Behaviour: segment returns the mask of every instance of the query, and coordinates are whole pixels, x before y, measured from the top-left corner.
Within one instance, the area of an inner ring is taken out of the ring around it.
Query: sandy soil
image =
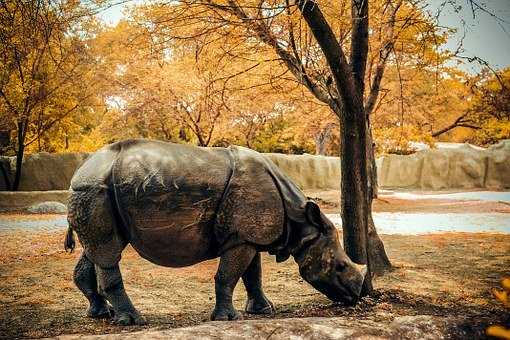
[[[30,220],[46,220],[51,219],[60,214],[36,214],[28,213],[20,211],[13,211],[11,212],[2,212],[1,211],[0,216],[3,220],[14,221],[26,220],[27,218]]]
[[[464,327],[472,334],[482,334],[484,329],[491,321],[503,323],[508,322],[507,315],[491,296],[490,291],[510,269],[510,235],[494,234],[452,234],[419,236],[385,236],[384,241],[396,270],[376,280],[376,292],[353,307],[332,304],[301,279],[292,260],[279,265],[268,255],[263,257],[265,290],[277,307],[277,318],[301,316],[343,316],[354,319],[369,319],[388,323],[396,316],[422,314],[444,316],[458,316],[466,319]],[[74,333],[93,334],[140,330],[140,327],[120,328],[105,320],[93,320],[85,317],[86,301],[72,283],[72,270],[81,250],[69,255],[62,251],[63,232],[31,234],[24,232],[2,234],[0,241],[0,335],[5,338],[22,337],[40,337]],[[127,290],[138,309],[147,317],[150,328],[168,328],[196,324],[207,320],[214,303],[213,279],[217,264],[215,260],[180,269],[158,267],[142,259],[131,249],[126,249],[121,264]],[[240,309],[244,307],[245,294],[240,284],[235,293],[235,305]]]
[[[342,316],[354,322],[367,319],[389,323],[399,315],[428,315],[458,317],[463,320],[451,334],[466,332],[470,338],[482,337],[485,327],[494,322],[510,325],[510,315],[491,297],[490,288],[497,286],[501,277],[510,275],[510,234],[447,233],[416,236],[383,235],[383,242],[396,269],[375,281],[376,290],[372,296],[365,298],[355,307],[348,307],[330,302],[301,279],[293,259],[279,265],[268,255],[263,256],[265,291],[277,307],[276,318],[311,316]],[[72,271],[82,249],[67,255],[63,250],[64,231],[39,232],[18,231],[0,233],[0,338],[53,336],[61,334],[98,334],[140,330],[142,327],[119,328],[107,320],[94,320],[84,317],[87,302],[72,282]],[[140,258],[130,247],[124,253],[121,267],[127,291],[136,306],[150,323],[142,328],[163,329],[197,324],[208,320],[214,304],[214,276],[217,265],[216,259],[190,267],[178,269],[159,267]],[[413,201],[382,198],[374,203],[374,211],[443,211],[448,212],[501,211],[508,212],[508,205],[483,202],[457,204],[451,201],[425,200]],[[323,209],[337,214],[336,192],[308,193],[310,197],[319,197]],[[244,309],[245,293],[241,283],[236,290],[235,305],[240,310]],[[1,215],[15,220],[23,217],[17,214]]]

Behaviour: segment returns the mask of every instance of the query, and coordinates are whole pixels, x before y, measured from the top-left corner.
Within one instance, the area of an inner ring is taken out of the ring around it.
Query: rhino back
[[[71,180],[70,189],[77,191],[81,191],[91,187],[108,187],[112,168],[119,151],[119,149],[113,145],[107,145],[89,156],[86,160],[75,172]]]
[[[143,256],[156,263],[169,266],[182,266],[192,264],[213,256],[213,238],[211,224],[230,172],[230,162],[226,150],[221,148],[202,148],[184,145],[151,141],[143,141],[129,146],[123,149],[114,165],[112,178],[116,187],[116,194],[119,206],[126,218],[131,235],[131,244]]]

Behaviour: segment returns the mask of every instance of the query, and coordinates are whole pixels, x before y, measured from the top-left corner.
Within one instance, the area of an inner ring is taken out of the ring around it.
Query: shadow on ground
[[[425,315],[458,320],[448,325],[450,336],[477,338],[482,337],[485,327],[494,322],[509,323],[508,316],[492,297],[490,291],[507,272],[510,265],[510,234],[475,234],[449,233],[418,236],[384,235],[384,242],[396,269],[375,281],[377,291],[354,307],[331,303],[301,279],[292,260],[279,265],[269,256],[263,256],[265,291],[276,305],[277,313],[273,318],[318,317],[342,317],[353,325],[369,321],[384,325],[401,316]],[[209,261],[190,267],[177,269],[158,267],[142,259],[130,248],[125,251],[121,263],[126,288],[134,303],[149,321],[149,326],[121,328],[106,320],[94,320],[84,317],[87,302],[72,283],[72,271],[81,249],[72,254],[65,254],[62,249],[63,231],[38,233],[20,232],[3,233],[0,238],[0,333],[3,338],[54,336],[64,334],[95,334],[131,332],[143,329],[166,329],[200,324],[209,320],[209,314],[214,304],[214,277],[217,261]],[[244,308],[245,294],[241,284],[235,291],[234,302],[238,309]],[[245,314],[246,320],[255,318]]]

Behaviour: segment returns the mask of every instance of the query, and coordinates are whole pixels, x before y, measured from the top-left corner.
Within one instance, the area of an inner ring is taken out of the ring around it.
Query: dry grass
[[[301,279],[292,260],[277,265],[270,256],[263,256],[265,291],[279,309],[275,317],[310,316],[344,316],[349,319],[369,319],[389,322],[396,316],[422,314],[465,317],[468,334],[479,335],[488,323],[488,316],[501,323],[505,323],[505,313],[490,296],[490,290],[510,268],[510,235],[449,233],[420,236],[384,236],[385,245],[396,269],[376,281],[376,293],[353,307],[332,304]],[[139,330],[140,327],[120,328],[105,320],[93,320],[85,317],[86,301],[72,283],[72,270],[81,250],[69,255],[61,251],[64,232],[38,233],[15,232],[3,234],[0,239],[1,258],[0,271],[0,335],[5,338],[22,337],[39,337],[73,333],[96,334]],[[127,290],[136,306],[148,318],[150,328],[168,328],[196,324],[207,320],[214,303],[214,277],[217,261],[209,261],[191,267],[176,269],[159,267],[142,259],[130,248],[125,251],[121,265]],[[235,305],[240,309],[244,307],[245,294],[240,284],[235,295]]]
[[[384,244],[396,269],[375,281],[376,292],[372,296],[365,298],[354,308],[331,303],[302,280],[293,261],[277,265],[271,256],[263,256],[265,291],[277,307],[276,318],[303,316],[342,316],[354,323],[360,320],[391,322],[396,316],[421,314],[458,317],[464,320],[449,334],[472,338],[481,337],[486,326],[491,322],[509,325],[510,318],[492,297],[490,291],[504,275],[510,275],[510,234],[499,234],[446,233],[415,236],[383,235]],[[0,233],[0,338],[41,337],[72,333],[91,334],[114,333],[139,330],[140,327],[119,328],[106,320],[92,320],[83,316],[88,303],[72,282],[72,272],[81,250],[69,255],[63,251],[64,231],[52,232],[18,232]],[[121,266],[126,288],[134,303],[149,321],[147,328],[169,328],[196,324],[209,320],[209,314],[214,304],[214,276],[217,264],[216,259],[190,267],[177,269],[158,267],[141,258],[129,247],[124,253]],[[375,201],[374,211],[487,212],[510,212],[509,205],[490,202],[463,202],[431,200],[410,201],[389,198]],[[322,209],[337,214],[337,191],[307,193],[312,197],[319,197]],[[47,219],[47,215],[2,214],[2,218],[16,221],[22,219]],[[240,309],[244,308],[245,294],[241,283],[235,293],[235,305]]]

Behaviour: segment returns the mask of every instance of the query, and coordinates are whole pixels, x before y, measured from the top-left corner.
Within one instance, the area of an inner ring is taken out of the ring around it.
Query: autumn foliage
[[[74,1],[40,0],[31,2],[5,1],[0,19],[2,71],[0,76],[0,147],[3,154],[12,155],[25,152],[92,151],[111,141],[135,137],[151,138],[207,146],[238,144],[266,152],[339,154],[339,123],[327,106],[298,84],[282,61],[238,22],[227,24],[214,14],[191,2],[174,2],[142,4],[131,8],[124,19],[110,27],[96,18],[97,8]],[[408,141],[421,141],[433,145],[435,141],[469,142],[487,146],[510,136],[509,103],[510,68],[493,73],[486,69],[475,75],[465,73],[454,66],[455,53],[440,48],[453,30],[442,27],[417,3],[404,3],[398,8],[391,46],[385,47],[388,29],[385,25],[389,14],[386,1],[377,0],[370,7],[371,23],[370,48],[367,66],[367,87],[374,81],[372,76],[384,56],[386,67],[377,100],[373,103],[372,126],[377,152],[412,153]],[[297,13],[275,7],[269,25],[282,44],[296,43],[313,77],[325,77],[323,61],[312,43],[310,32]],[[341,37],[348,40],[350,2],[323,3],[323,11]],[[284,33],[291,29],[293,33],[292,42]]]
[[[510,278],[506,276],[501,282],[502,290],[498,289],[493,289],[493,294],[495,298],[507,308],[510,309]],[[493,325],[488,327],[486,331],[487,335],[502,339],[510,339],[510,329],[500,325]]]

